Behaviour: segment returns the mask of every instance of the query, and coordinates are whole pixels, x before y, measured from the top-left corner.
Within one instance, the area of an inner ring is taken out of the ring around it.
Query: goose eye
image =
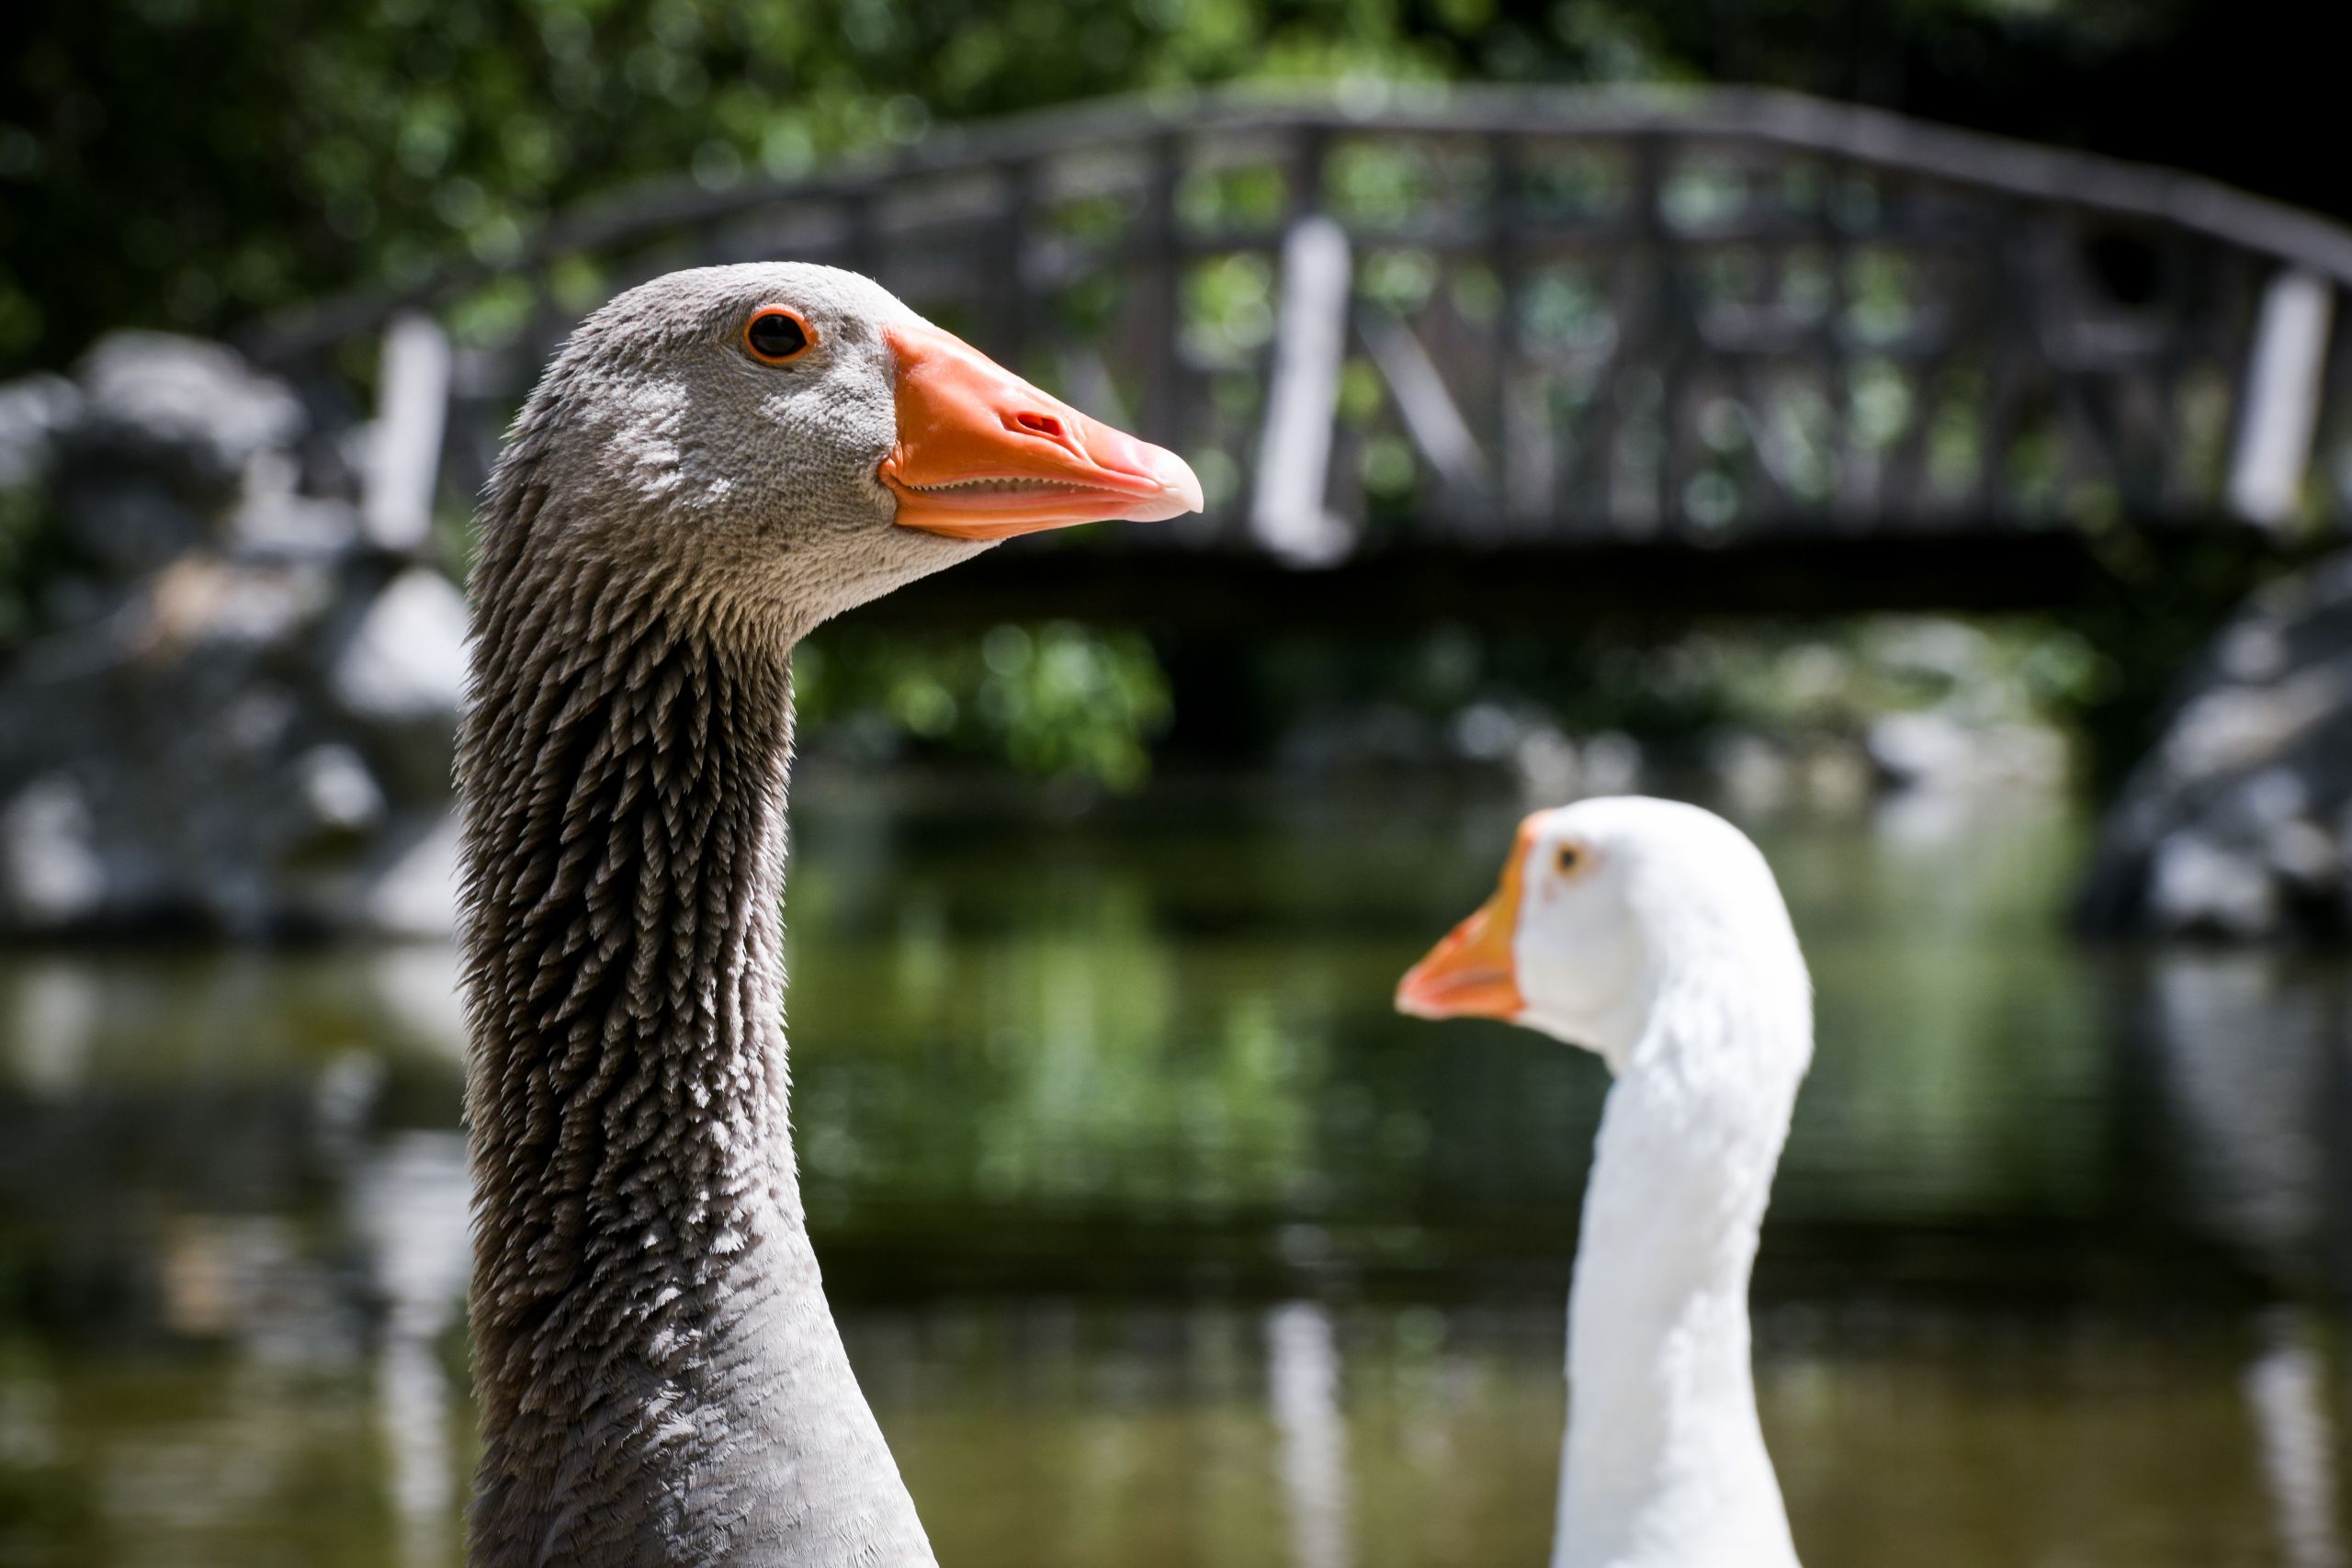
[[[1555,867],[1558,874],[1564,877],[1575,875],[1581,868],[1584,857],[1578,846],[1571,844],[1560,846],[1555,854]]]
[[[771,306],[756,311],[746,325],[744,335],[745,345],[752,356],[769,365],[785,365],[804,354],[814,341],[814,334],[801,315],[784,307]]]

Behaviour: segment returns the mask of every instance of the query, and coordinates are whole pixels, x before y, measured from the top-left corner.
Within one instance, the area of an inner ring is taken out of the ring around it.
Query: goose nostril
[[[1067,439],[1064,428],[1059,419],[1050,415],[1032,412],[1023,412],[1014,416],[1014,423],[1029,432],[1057,441]]]

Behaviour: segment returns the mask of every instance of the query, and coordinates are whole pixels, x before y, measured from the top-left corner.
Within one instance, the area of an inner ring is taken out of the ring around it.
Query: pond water
[[[813,779],[799,792],[791,904],[796,1102],[813,1223],[852,1351],[949,1568],[1479,1568],[1544,1562],[1562,1411],[1562,1312],[1581,1183],[1606,1078],[1594,1060],[1500,1025],[1413,1023],[1387,1010],[1394,977],[1491,885],[1515,810],[1436,795],[1168,790],[1075,821],[894,804]],[[2352,973],[2340,961],[2206,953],[2086,954],[2062,933],[2082,826],[2063,808],[1912,801],[1871,818],[1751,822],[1783,879],[1819,984],[1820,1042],[1767,1227],[1755,1298],[1762,1413],[1810,1566],[2341,1564],[2342,1425],[2352,1408],[2342,1309],[2352,1271]],[[0,953],[0,1563],[12,1568],[443,1568],[454,1562],[472,1438],[459,1306],[465,1261],[458,1018],[445,950],[372,953]]]

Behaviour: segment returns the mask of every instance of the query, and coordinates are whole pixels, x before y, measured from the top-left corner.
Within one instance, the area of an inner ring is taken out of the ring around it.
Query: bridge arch
[[[253,340],[262,357],[323,385],[380,337],[379,425],[368,513],[389,544],[418,536],[430,502],[479,483],[507,417],[572,319],[617,288],[677,265],[785,255],[857,267],[1054,390],[1192,457],[1211,491],[1208,515],[1069,547],[1196,561],[1204,585],[1345,565],[1390,571],[1392,594],[1446,596],[1446,559],[1544,558],[1631,581],[1693,552],[1799,576],[1831,558],[1900,557],[1925,599],[1965,559],[2067,560],[2119,525],[2309,539],[2352,525],[2352,355],[2334,323],[2352,278],[2352,231],[2195,177],[1913,123],[1879,112],[1768,92],[1406,91],[1309,103],[1228,94],[1102,103],[962,130],[805,179],[710,191],[686,185],[644,189],[563,217],[513,258],[451,268],[413,289],[334,299],[265,324]]]

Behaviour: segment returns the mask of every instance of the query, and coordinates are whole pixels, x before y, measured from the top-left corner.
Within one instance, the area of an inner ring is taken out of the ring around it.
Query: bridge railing
[[[1132,547],[1247,547],[1312,566],[1397,542],[1534,546],[1800,532],[1960,531],[2240,522],[2288,531],[2352,523],[2352,357],[2333,322],[2352,274],[2352,231],[2191,177],[1984,138],[1782,95],[1720,90],[1668,96],[1509,92],[1300,106],[1235,98],[1105,104],[953,135],[825,177],[718,191],[664,187],[570,216],[514,258],[455,269],[404,295],[355,296],[266,326],[262,355],[319,382],[347,381],[380,340],[371,510],[389,543],[484,478],[504,423],[571,321],[617,288],[679,265],[785,256],[854,267],[1071,401],[1186,453],[1212,500],[1206,517],[1120,535]]]

